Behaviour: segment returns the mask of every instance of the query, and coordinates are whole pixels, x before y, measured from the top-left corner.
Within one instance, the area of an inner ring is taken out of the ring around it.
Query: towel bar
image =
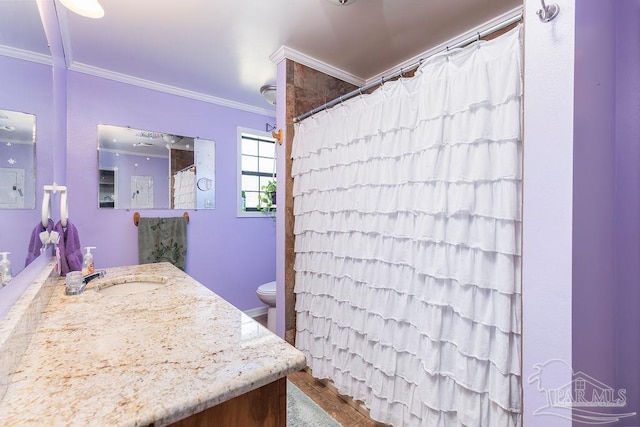
[[[135,212],[133,216],[133,221],[135,226],[138,226],[139,222],[139,220],[141,216],[139,212]],[[188,212],[184,212],[182,216],[186,219],[188,225],[189,221],[189,216]]]

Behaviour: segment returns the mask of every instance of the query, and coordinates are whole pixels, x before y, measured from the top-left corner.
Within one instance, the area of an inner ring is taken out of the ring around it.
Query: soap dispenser
[[[12,278],[11,267],[11,263],[8,258],[9,252],[0,252],[0,255],[2,255],[2,260],[0,260],[0,275],[2,278],[2,286],[5,286]]]
[[[91,252],[91,249],[95,249],[97,247],[93,247],[87,246],[89,247],[85,247],[86,252],[83,257],[82,275],[85,276],[94,273],[95,269],[94,268],[94,263],[93,256]]]

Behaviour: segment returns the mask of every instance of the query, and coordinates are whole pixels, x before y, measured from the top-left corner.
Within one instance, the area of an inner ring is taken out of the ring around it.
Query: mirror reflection
[[[98,200],[100,208],[116,209],[215,209],[215,146],[213,141],[167,133],[110,125],[98,125]]]
[[[0,110],[0,208],[7,209],[35,209],[35,155],[36,115],[8,110]]]

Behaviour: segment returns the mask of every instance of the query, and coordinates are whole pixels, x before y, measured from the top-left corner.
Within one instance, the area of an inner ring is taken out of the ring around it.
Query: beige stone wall
[[[174,176],[176,172],[181,170],[189,166],[194,165],[194,151],[173,149],[170,152],[170,204],[171,208],[174,208]]]

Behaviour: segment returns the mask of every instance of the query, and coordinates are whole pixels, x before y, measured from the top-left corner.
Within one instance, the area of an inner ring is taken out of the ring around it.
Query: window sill
[[[237,217],[240,218],[272,218],[275,216],[275,212],[273,212],[273,215],[268,215],[261,212],[245,211],[241,211],[237,212]]]

